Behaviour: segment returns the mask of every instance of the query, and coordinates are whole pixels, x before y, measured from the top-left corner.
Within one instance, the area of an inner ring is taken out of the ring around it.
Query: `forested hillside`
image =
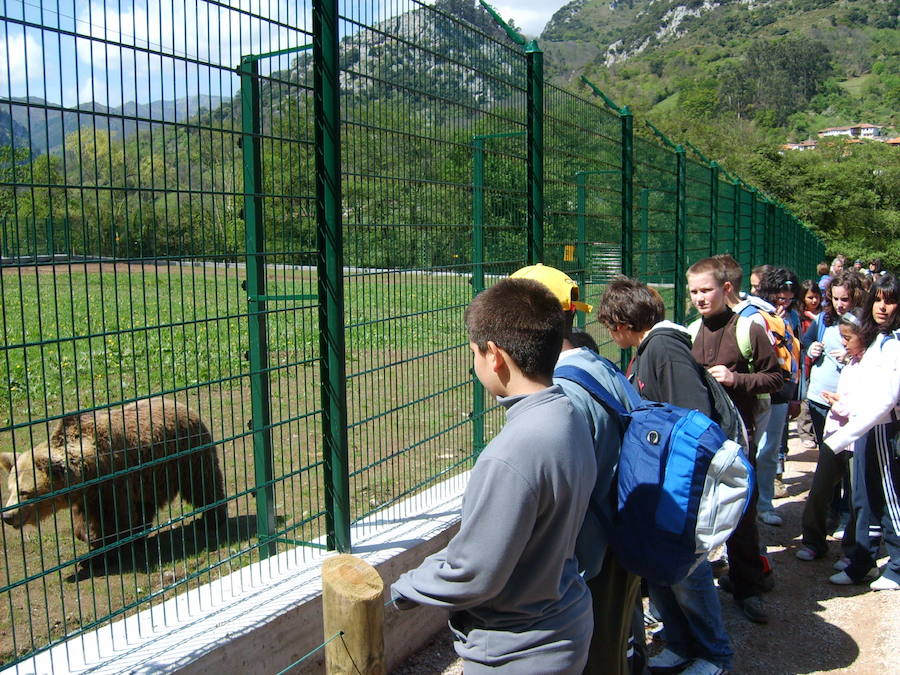
[[[884,125],[890,135],[900,135],[900,33],[897,16],[900,0],[774,0],[756,3],[706,0],[576,0],[558,11],[540,38],[550,81],[587,94],[579,76],[585,75],[620,104],[636,112],[638,133],[650,134],[642,122],[649,119],[677,142],[688,141],[740,178],[777,198],[820,233],[831,251],[864,257],[878,255],[900,268],[900,149],[880,143],[822,143],[816,152],[780,152],[783,142],[814,137],[819,128],[862,122]],[[107,109],[93,103],[62,111],[56,101],[0,101],[0,213],[19,220],[67,219],[77,234],[79,222],[89,223],[93,249],[139,255],[239,251],[243,202],[240,163],[241,105],[237,95],[154,103],[148,108]],[[510,95],[509,80],[522,85],[521,58],[496,50],[486,35],[514,47],[475,0],[436,0],[445,17],[462,18],[477,26],[482,36],[420,9],[385,20],[384,25],[344,36],[341,47],[344,117],[361,116],[346,132],[345,170],[350,174],[371,172],[372,167],[355,167],[353,146],[366,143],[370,127],[440,129],[458,136],[460,152],[435,159],[423,140],[409,136],[379,171],[440,181],[469,175],[471,158],[466,148],[484,111],[502,117]],[[261,83],[263,129],[293,142],[263,146],[265,191],[294,197],[278,202],[279,231],[306,249],[314,246],[310,54],[301,53],[287,70],[271,73]],[[387,200],[368,193],[376,188],[361,181],[345,187],[348,213],[364,222],[419,222],[416,194],[394,194]],[[448,126],[445,107],[433,101],[451,101],[471,112],[471,120]],[[438,98],[417,101],[415,91],[425,81]],[[402,95],[406,107],[403,121],[393,103]],[[411,57],[413,43],[427,46]],[[466,213],[447,217],[465,222]]]
[[[817,131],[829,127],[863,123],[884,125],[887,136],[900,136],[900,0],[772,0],[768,2],[740,2],[701,0],[576,0],[558,10],[540,38],[547,55],[548,71],[559,81],[575,87],[582,73],[621,105],[628,104],[639,118],[650,119],[676,142],[688,140],[711,159],[715,159],[749,183],[765,188],[818,231],[833,252],[863,257],[878,255],[900,264],[900,148],[877,143],[848,144],[837,141],[822,144],[813,152],[780,151],[782,143],[817,138]]]

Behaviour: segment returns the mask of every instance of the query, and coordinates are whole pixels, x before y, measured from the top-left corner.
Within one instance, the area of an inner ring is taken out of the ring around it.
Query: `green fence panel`
[[[714,228],[713,215],[712,178],[709,166],[688,158],[686,162],[686,228],[685,253],[688,266],[700,259],[708,256],[712,253],[719,253],[718,249],[710,251],[711,232]],[[714,215],[718,217],[718,207]]]
[[[16,161],[0,189],[9,208],[0,217],[1,375],[8,385],[0,402],[0,451],[17,454],[20,503],[2,507],[0,590],[0,663],[11,664],[253,563],[295,565],[316,548],[350,549],[353,529],[374,527],[385,508],[402,517],[405,499],[467,470],[503,419],[473,375],[462,313],[474,294],[531,261],[543,261],[572,273],[594,306],[611,275],[624,270],[660,289],[672,319],[685,316],[684,267],[710,253],[731,252],[744,267],[777,261],[811,277],[825,247],[794,217],[727,173],[646,138],[633,138],[633,118],[595,89],[570,91],[543,81],[541,48],[503,29],[479,7],[453,15],[420,0],[355,3],[171,2],[152,6],[123,0],[114,12],[40,1],[7,5],[2,21],[6,62],[22,64],[0,79],[0,136]],[[591,316],[583,323],[612,358],[617,353]],[[41,491],[28,489],[31,475],[42,477]]]
[[[342,67],[343,202],[346,317],[347,428],[349,451],[350,519],[355,522],[471,466],[474,453],[482,443],[472,436],[471,418],[496,430],[497,414],[483,411],[484,398],[469,372],[471,357],[461,315],[475,291],[525,264],[529,240],[526,129],[527,72],[523,52],[489,21],[478,27],[417,2],[383,2],[382,11],[393,18],[386,24],[376,22],[367,5],[343,5],[342,23],[355,29],[347,38]]]
[[[620,143],[621,123],[619,117],[600,104],[548,84],[544,97],[545,179],[545,227],[544,262],[563,270],[579,282],[582,299],[596,307],[604,284],[621,272],[623,254],[621,244],[622,200],[622,156]],[[618,350],[594,318],[579,313],[578,321],[597,341],[605,355],[615,359]]]
[[[736,221],[735,216],[736,203],[735,198],[735,190],[733,185],[721,172],[715,185],[718,193],[717,205],[718,209],[717,218],[717,227],[715,233],[715,252],[720,253],[728,253],[737,259],[737,249],[735,245],[737,228],[735,226]]]
[[[670,289],[683,280],[676,280],[676,255],[677,167],[676,154],[652,141],[641,138],[634,138],[635,171],[634,176],[634,271],[636,277],[648,283],[661,284]],[[668,316],[674,316],[674,295],[667,305]]]

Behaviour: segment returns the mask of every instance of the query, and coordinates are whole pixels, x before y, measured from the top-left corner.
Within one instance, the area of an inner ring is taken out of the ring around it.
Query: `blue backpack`
[[[753,471],[740,445],[727,438],[719,426],[702,413],[668,404],[641,400],[631,387],[634,408],[629,412],[586,370],[570,365],[556,367],[554,377],[570,380],[580,385],[621,421],[624,428],[617,474],[617,511],[609,544],[624,568],[655,583],[671,585],[679,582],[717,546],[725,542],[743,515],[753,490]]]

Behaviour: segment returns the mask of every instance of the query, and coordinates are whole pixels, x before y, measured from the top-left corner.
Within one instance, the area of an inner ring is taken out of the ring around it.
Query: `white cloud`
[[[561,7],[567,4],[571,0],[507,0],[504,2],[490,3],[501,17],[505,20],[513,20],[518,28],[526,35],[532,37],[537,37],[555,12]]]
[[[34,31],[30,30],[27,33],[11,24],[7,24],[6,29],[0,35],[0,60],[5,54],[5,63],[0,64],[0,96],[7,97],[23,96],[27,93],[31,95],[42,95],[42,89],[26,91],[26,77],[30,79],[33,87],[40,81],[44,68],[44,62],[43,53]]]

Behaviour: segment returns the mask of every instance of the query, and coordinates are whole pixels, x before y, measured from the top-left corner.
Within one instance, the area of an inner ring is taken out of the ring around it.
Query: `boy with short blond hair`
[[[718,258],[705,258],[692,265],[686,273],[691,301],[702,317],[690,327],[694,336],[692,351],[695,358],[725,389],[739,411],[751,438],[749,457],[755,467],[754,423],[758,395],[774,392],[781,388],[783,379],[776,355],[763,328],[754,323],[749,328],[751,359],[745,358],[738,343],[736,330],[738,317],[728,305],[728,297],[734,290],[725,267]],[[737,528],[728,541],[729,585],[737,603],[750,621],[764,623],[768,620],[760,594],[765,590],[764,574],[759,554],[759,536],[756,524],[756,500],[755,494]]]
[[[476,377],[507,411],[506,425],[477,458],[464,495],[460,530],[444,550],[424,560],[419,567],[402,575],[392,587],[392,596],[401,610],[419,603],[451,609],[450,626],[456,637],[455,650],[464,659],[466,675],[489,672],[526,673],[563,673],[581,675],[593,627],[591,598],[575,557],[575,544],[597,475],[593,444],[587,422],[551,378],[565,333],[565,319],[558,300],[542,284],[526,279],[505,279],[475,297],[465,315]]]

